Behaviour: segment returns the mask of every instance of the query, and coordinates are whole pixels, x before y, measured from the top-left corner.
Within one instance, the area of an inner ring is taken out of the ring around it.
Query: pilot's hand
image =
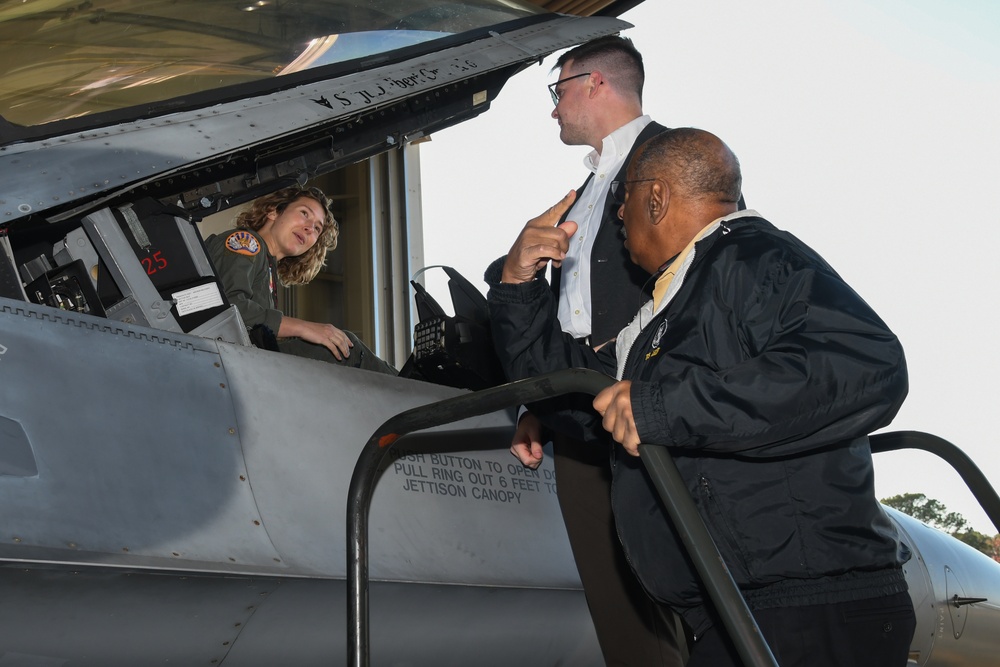
[[[543,444],[541,440],[541,424],[537,417],[529,412],[525,412],[519,421],[510,448],[511,453],[526,467],[533,469],[537,469],[541,463],[544,455],[542,450]]]
[[[612,435],[613,439],[621,444],[628,453],[634,456],[638,456],[639,437],[635,426],[630,397],[631,381],[620,381],[598,393],[593,402],[593,407],[603,418],[602,426]]]
[[[346,334],[340,329],[330,324],[319,324],[323,328],[321,344],[328,348],[335,358],[340,361],[350,356],[351,350],[353,344]]]
[[[574,221],[566,221],[557,226],[558,222],[575,201],[576,193],[571,190],[565,197],[541,215],[529,221],[522,230],[508,254],[504,265],[501,279],[503,283],[517,284],[534,280],[537,273],[544,268],[550,260],[554,266],[559,266],[565,257],[569,244],[569,239],[578,227]]]
[[[339,362],[350,356],[350,352],[353,345],[348,336],[340,329],[331,324],[297,320],[297,331],[294,335],[309,342],[326,347]],[[291,318],[283,318],[283,325],[286,320]]]

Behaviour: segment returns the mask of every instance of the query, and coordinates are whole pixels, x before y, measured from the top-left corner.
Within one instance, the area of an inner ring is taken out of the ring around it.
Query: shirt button
[[[605,174],[600,174],[599,177],[600,178],[602,179],[605,178]]]
[[[574,272],[573,275],[575,277],[577,277],[578,276],[578,272]]]
[[[580,314],[580,310],[576,310],[575,309],[574,314],[578,315]]]

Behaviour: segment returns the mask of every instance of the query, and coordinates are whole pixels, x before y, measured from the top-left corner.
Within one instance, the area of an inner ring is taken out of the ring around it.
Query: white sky
[[[644,110],[665,126],[697,126],[712,131],[728,143],[741,160],[747,205],[818,250],[885,320],[905,345],[910,375],[910,395],[889,430],[922,430],[944,437],[965,450],[996,486],[1000,486],[999,428],[991,421],[1000,411],[1000,341],[996,341],[1000,234],[997,201],[1000,177],[1000,3],[992,1],[876,0],[705,0],[698,2],[648,0],[622,17],[637,26],[626,32],[643,54],[647,70]],[[547,89],[555,56],[511,79],[491,109],[481,117],[442,132],[421,147],[426,264],[449,264],[483,289],[482,272],[491,260],[507,251],[523,224],[583,182],[586,148],[561,145]],[[997,532],[952,468],[929,453],[909,452],[876,456],[878,497],[910,492],[924,493],[962,514],[978,530],[992,535]],[[430,282],[432,293],[447,301],[446,291]]]

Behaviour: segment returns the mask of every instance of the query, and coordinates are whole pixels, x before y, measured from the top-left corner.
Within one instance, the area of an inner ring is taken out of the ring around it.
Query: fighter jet
[[[486,112],[508,78],[553,52],[630,27],[615,18],[560,15],[514,0],[340,2],[336,1],[37,0],[0,5],[0,557],[0,664],[74,667],[159,664],[236,666],[346,664],[347,638],[346,504],[354,464],[378,426],[401,412],[461,397],[498,382],[484,342],[481,302],[460,276],[451,275],[455,314],[448,315],[408,279],[423,268],[419,212],[419,144],[433,132]],[[556,503],[553,469],[525,470],[508,455],[513,405],[411,434],[395,443],[381,470],[369,512],[371,662],[377,665],[600,665],[602,660]],[[227,300],[202,243],[207,234],[230,225],[239,207],[282,186],[318,184],[335,198],[344,241],[315,285],[281,292],[284,312],[334,315],[405,371],[393,378],[254,348],[238,312]],[[1000,566],[949,537],[890,510],[912,555],[906,571],[920,620],[911,655],[913,665],[987,665],[996,660]]]

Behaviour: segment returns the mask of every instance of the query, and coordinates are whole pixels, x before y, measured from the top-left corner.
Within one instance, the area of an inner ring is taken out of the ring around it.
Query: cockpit
[[[341,231],[338,247],[311,285],[278,289],[278,308],[292,317],[343,324],[399,369],[411,354],[414,327],[432,311],[414,304],[408,279],[424,267],[418,145],[434,132],[483,114],[509,77],[555,51],[629,26],[615,19],[560,16],[519,0],[468,0],[442,3],[426,0],[217,2],[88,0],[84,2],[21,3],[0,8],[0,249],[0,297],[145,327],[245,344],[247,331],[222,291],[201,240],[231,227],[240,209],[261,196],[292,184],[318,186],[331,198]],[[421,338],[425,349],[435,349],[442,335],[468,340],[468,329],[439,322]]]
[[[146,198],[94,211],[68,225],[66,233],[51,243],[48,234],[16,250],[6,243],[8,275],[14,268],[17,275],[9,275],[5,295],[64,310],[88,314],[176,333],[189,333],[235,343],[250,344],[237,310],[229,304],[207,256],[198,230],[182,209],[163,205],[155,199]]]

